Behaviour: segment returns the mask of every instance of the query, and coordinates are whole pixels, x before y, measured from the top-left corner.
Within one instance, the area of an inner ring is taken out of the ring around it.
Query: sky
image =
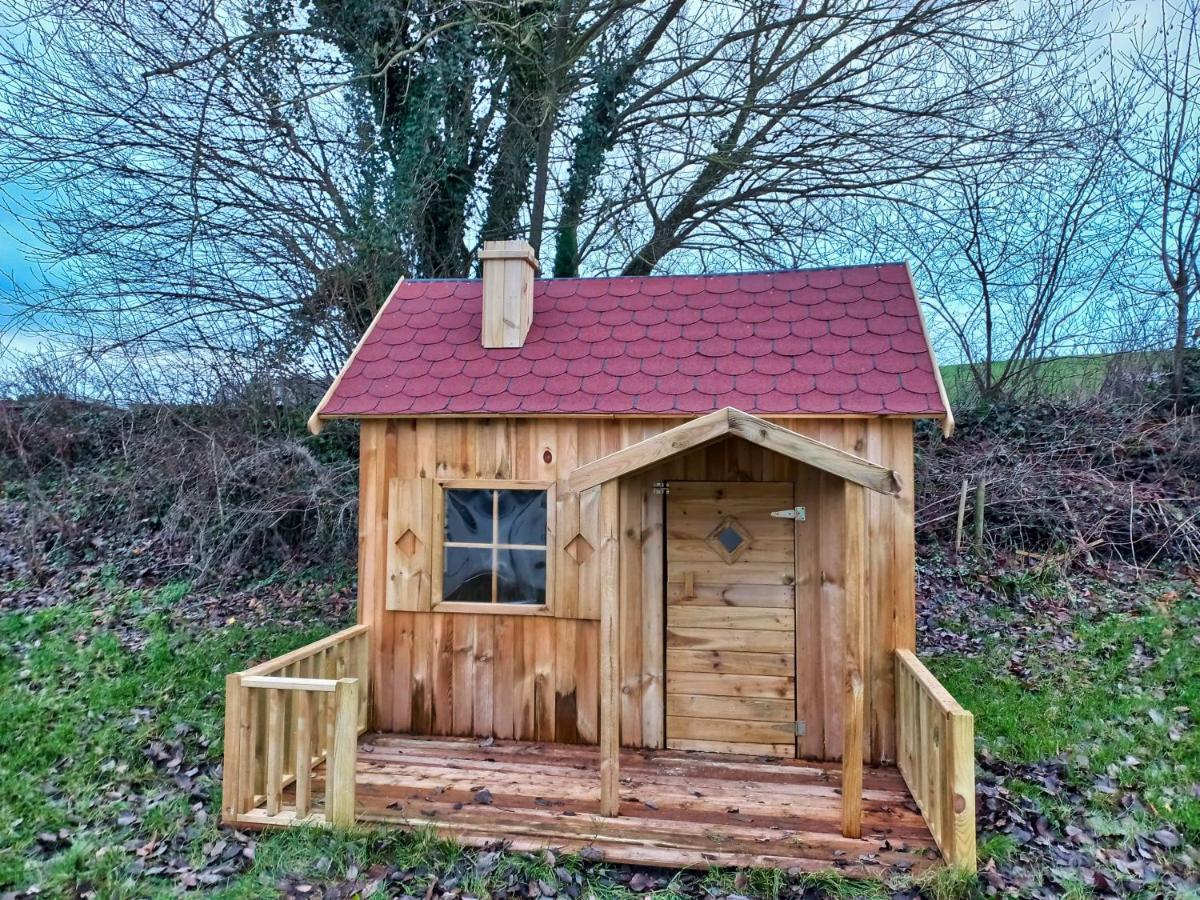
[[[10,290],[36,290],[40,281],[40,271],[30,247],[37,241],[12,210],[13,205],[36,209],[36,199],[20,185],[0,183],[0,372],[7,368],[6,359],[10,362],[15,354],[36,350],[40,341],[12,318],[14,311],[6,296]],[[1121,20],[1127,26],[1144,18],[1154,23],[1158,22],[1157,3],[1146,0],[1112,0],[1097,10],[1098,24],[1112,25]],[[1119,52],[1128,48],[1130,34],[1126,31],[1114,38],[1114,48]],[[834,264],[842,260],[829,260]]]
[[[32,241],[32,237],[21,221],[7,208],[0,207],[0,276],[7,282],[13,282],[20,286],[33,284],[36,280],[34,265],[27,259],[26,245]],[[7,195],[23,196],[14,190],[12,185],[5,185],[2,191]]]
[[[11,289],[36,289],[38,280],[37,269],[27,256],[27,247],[34,239],[22,222],[6,208],[0,206],[0,359],[13,351],[27,351],[35,349],[36,341],[30,336],[13,327],[12,317],[13,309],[7,297]],[[11,193],[11,186],[5,186],[5,193]]]

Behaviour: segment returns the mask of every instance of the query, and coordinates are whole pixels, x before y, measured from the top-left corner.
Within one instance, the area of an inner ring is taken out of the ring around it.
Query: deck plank
[[[471,847],[504,843],[515,852],[552,848],[592,852],[611,862],[665,867],[760,866],[806,871],[834,868],[851,875],[883,877],[899,870],[916,872],[940,863],[933,839],[895,768],[865,768],[863,838],[841,836],[840,773],[836,764],[678,751],[622,750],[620,774],[621,816],[614,818],[599,817],[599,755],[596,746],[551,744],[370,733],[361,738],[357,763],[357,812],[359,820],[405,827],[428,826]],[[324,789],[323,766],[313,776],[314,812],[319,812]]]

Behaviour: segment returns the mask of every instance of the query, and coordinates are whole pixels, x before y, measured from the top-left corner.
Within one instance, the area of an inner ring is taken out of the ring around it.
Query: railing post
[[[240,790],[242,782],[242,768],[246,763],[241,758],[242,741],[241,724],[245,699],[239,673],[230,673],[226,678],[224,732],[224,754],[222,778],[222,802],[223,818],[226,823],[233,824],[244,811]]]
[[[601,523],[600,646],[599,673],[600,707],[599,740],[600,762],[600,814],[606,816],[617,816],[619,811],[620,691],[619,588],[619,482],[613,480],[601,484]]]
[[[948,715],[946,733],[947,789],[946,793],[947,841],[952,847],[947,856],[952,865],[963,866],[973,871],[977,868],[974,751],[974,724],[972,714],[958,710]]]
[[[266,774],[265,805],[267,816],[278,816],[282,805],[283,771],[283,762],[285,747],[284,698],[282,692],[277,689],[270,689],[266,692],[267,702],[267,727],[265,744],[266,754]]]
[[[866,592],[866,490],[860,485],[847,481],[844,490],[844,573],[843,590],[844,604],[843,623],[844,671],[842,781],[842,832],[845,837],[861,838],[862,812],[864,705],[863,673],[865,669],[865,640],[864,635]]]
[[[326,784],[326,819],[332,825],[347,827],[353,825],[355,818],[355,774],[357,750],[359,695],[360,684],[357,678],[340,678],[337,683],[333,694],[334,714],[332,742],[327,759]]]
[[[311,804],[312,739],[311,732],[311,694],[306,691],[299,691],[294,695],[295,722],[294,726],[295,744],[295,803],[297,819],[303,819],[309,815]]]

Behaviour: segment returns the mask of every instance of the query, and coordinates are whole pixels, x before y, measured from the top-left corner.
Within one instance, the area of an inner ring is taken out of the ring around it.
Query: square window
[[[444,521],[441,601],[450,602],[545,606],[547,599],[548,492],[541,488],[464,488],[444,488]]]
[[[499,530],[498,543],[520,545],[544,546],[546,541],[546,493],[537,491],[501,490],[498,492],[498,514]]]

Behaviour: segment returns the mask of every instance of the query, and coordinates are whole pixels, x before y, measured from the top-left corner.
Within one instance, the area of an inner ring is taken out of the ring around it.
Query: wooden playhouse
[[[402,281],[394,288],[311,419],[313,431],[335,417],[361,421],[360,543],[358,625],[227,679],[224,820],[242,826],[367,822],[427,825],[467,843],[581,850],[609,860],[666,866],[767,865],[809,870],[835,866],[860,874],[975,862],[973,721],[914,656],[913,420],[951,417],[907,267],[901,264],[750,274],[542,280],[528,244],[487,243],[481,280]]]

